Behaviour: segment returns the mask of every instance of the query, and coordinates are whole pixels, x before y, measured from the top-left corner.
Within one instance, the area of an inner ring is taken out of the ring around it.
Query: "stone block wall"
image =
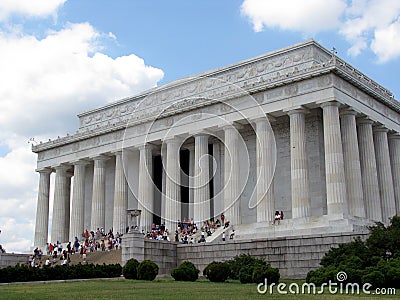
[[[243,253],[258,257],[265,257],[268,262],[274,267],[279,269],[282,278],[300,279],[304,279],[309,271],[320,267],[319,263],[324,254],[333,247],[353,241],[356,236],[360,236],[362,239],[366,239],[366,234],[348,234],[320,235],[289,237],[269,239],[262,239],[241,241],[229,240],[225,242],[191,245],[178,245],[177,249],[178,265],[185,260],[192,261],[201,272],[207,265],[213,261],[225,261]]]
[[[329,251],[332,247],[336,247],[340,244],[351,242],[358,236],[365,240],[368,234],[341,233],[343,234],[317,235],[289,237],[266,239],[242,240],[228,240],[224,242],[220,241],[207,244],[193,244],[186,245],[163,241],[144,240],[140,235],[133,237],[128,233],[124,241],[123,256],[122,262],[125,263],[129,258],[134,257],[140,261],[146,259],[156,262],[160,269],[158,275],[170,275],[172,269],[184,261],[191,261],[202,272],[205,267],[213,261],[223,261],[231,259],[243,253],[258,257],[263,257],[274,267],[279,269],[282,278],[297,279],[304,279],[309,271],[320,267],[319,263],[324,254]]]
[[[1,253],[0,256],[0,268],[2,268],[10,266],[14,266],[18,264],[18,263],[22,264],[26,264],[24,263],[28,262],[29,256],[29,254],[19,254],[5,253]]]

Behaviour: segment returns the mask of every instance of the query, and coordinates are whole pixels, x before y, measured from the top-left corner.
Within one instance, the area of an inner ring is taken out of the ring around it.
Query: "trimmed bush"
[[[126,279],[137,279],[137,270],[139,263],[136,259],[132,258],[128,260],[122,269],[122,273]]]
[[[193,263],[186,261],[180,265],[172,270],[171,275],[176,281],[195,281],[198,279],[198,275],[199,271],[195,266]]]
[[[144,260],[138,265],[137,270],[137,275],[138,279],[143,280],[147,280],[151,281],[155,279],[158,273],[159,269],[158,265],[152,261],[148,260]]]
[[[375,288],[380,288],[384,287],[391,288],[400,288],[400,216],[394,216],[390,221],[390,225],[386,226],[378,221],[375,226],[369,227],[370,233],[368,239],[364,242],[359,238],[349,243],[341,245],[337,248],[332,248],[322,259],[320,263],[323,267],[317,270],[310,271],[307,275],[306,281],[318,285],[326,283],[330,280],[337,282],[336,274],[340,271],[347,273],[347,282],[363,284],[368,283],[372,284]]]
[[[85,265],[77,264],[79,265],[65,266],[58,266],[50,267],[46,266],[42,268],[38,268],[20,265],[0,269],[0,282],[20,282],[44,280],[61,280],[72,279],[95,278],[101,278],[118,277],[121,275],[122,267],[118,264],[104,265],[92,265],[94,264]]]
[[[257,283],[264,283],[265,279],[267,279],[268,284],[273,283],[278,283],[280,278],[280,274],[278,269],[274,268],[273,268],[268,264],[266,265],[258,265],[254,266],[252,277],[252,282]]]
[[[215,261],[211,263],[204,269],[203,274],[206,277],[212,282],[225,282],[229,276],[230,272],[229,265],[225,262],[215,262]]]
[[[253,282],[253,277],[254,265],[246,265],[242,267],[239,272],[239,279],[242,284],[251,283]]]

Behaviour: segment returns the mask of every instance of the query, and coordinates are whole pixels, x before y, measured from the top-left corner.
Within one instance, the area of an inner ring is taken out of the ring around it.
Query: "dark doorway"
[[[189,214],[189,169],[190,151],[186,149],[182,149],[180,152],[180,156],[181,178],[181,204],[182,202],[181,209],[181,220],[185,220],[184,219],[188,220]]]
[[[162,181],[163,167],[162,162],[161,155],[155,155],[157,156],[153,156],[153,181],[155,186],[154,193],[154,202],[153,223],[157,225],[161,225],[161,221],[162,193],[163,193],[162,188]]]

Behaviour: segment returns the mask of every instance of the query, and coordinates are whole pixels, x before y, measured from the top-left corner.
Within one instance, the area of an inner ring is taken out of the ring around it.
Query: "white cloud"
[[[319,31],[335,28],[339,23],[339,18],[347,4],[342,0],[323,0],[325,1],[315,0],[302,1],[294,0],[282,0],[278,1],[272,0],[245,0],[242,5],[241,10],[243,14],[249,17],[256,32],[263,30],[264,26],[271,28],[276,27],[283,30],[291,30],[304,32],[309,34],[313,34]]]
[[[12,15],[22,15],[28,17],[45,17],[55,15],[57,11],[67,0],[5,0],[0,0],[0,22],[5,20]]]
[[[400,28],[399,24],[400,12],[400,1],[386,0],[327,0],[323,1],[315,0],[302,1],[294,0],[282,0],[278,1],[268,0],[244,0],[241,9],[242,13],[249,18],[255,31],[261,31],[265,28],[278,28],[284,30],[300,31],[306,35],[312,35],[326,30],[335,29],[350,43],[349,54],[355,56],[367,49],[371,50],[377,57],[378,62],[385,62],[400,57]]]
[[[40,39],[32,35],[27,35],[19,28],[13,31],[0,31],[0,125],[0,144],[11,150],[0,158],[0,203],[2,207],[0,211],[1,228],[0,243],[4,245],[9,252],[27,251],[33,240],[38,180],[38,176],[35,172],[36,156],[30,150],[30,146],[27,142],[30,137],[34,137],[38,140],[44,140],[76,131],[78,124],[77,114],[85,110],[97,107],[120,98],[130,96],[147,89],[154,87],[163,76],[162,70],[146,65],[143,59],[133,54],[113,58],[101,53],[102,46],[101,41],[106,35],[113,39],[117,38],[112,33],[106,34],[99,33],[88,23],[67,24],[64,29],[57,31],[49,31],[44,38]]]

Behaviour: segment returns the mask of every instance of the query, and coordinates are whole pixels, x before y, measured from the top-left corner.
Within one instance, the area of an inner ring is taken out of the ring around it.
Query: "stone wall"
[[[27,254],[17,254],[5,253],[1,253],[0,256],[0,268],[2,268],[10,266],[14,266],[18,264],[18,263],[23,264],[24,264],[28,261],[29,255]]]
[[[358,236],[365,240],[368,234],[357,234],[345,233],[341,234],[319,235],[288,237],[268,239],[244,240],[235,240],[217,243],[185,245],[162,241],[153,241],[145,240],[139,236],[134,241],[129,238],[124,240],[123,259],[124,264],[128,258],[134,257],[139,260],[147,259],[155,261],[160,268],[159,275],[170,275],[171,269],[185,261],[191,261],[200,269],[201,273],[206,266],[213,261],[221,261],[228,260],[243,253],[249,254],[258,257],[265,257],[268,262],[274,267],[279,269],[282,278],[296,279],[294,278],[304,279],[308,271],[320,267],[319,263],[324,254],[329,251],[332,247],[336,247],[340,244],[351,242]]]
[[[159,267],[159,275],[170,275],[172,269],[177,266],[177,244],[172,242],[164,241],[148,240],[143,238],[143,235],[137,232],[124,234],[124,238],[122,254],[122,264],[124,265],[129,258],[134,258],[140,261],[147,260],[151,260],[155,262]]]

